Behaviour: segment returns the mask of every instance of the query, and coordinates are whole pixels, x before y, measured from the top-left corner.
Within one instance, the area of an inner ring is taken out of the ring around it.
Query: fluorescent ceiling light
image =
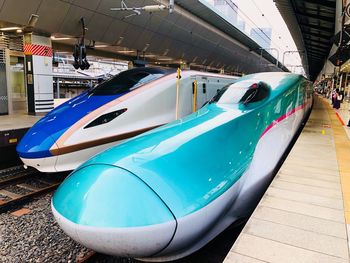
[[[169,50],[170,49],[166,49],[162,55],[165,56],[168,54]]]
[[[128,50],[120,50],[116,52],[123,53],[132,53],[136,51]]]
[[[111,45],[102,44],[100,45],[95,45],[95,48],[103,48],[108,47]]]
[[[51,36],[51,39],[54,40],[58,41],[63,40],[69,40],[73,38],[68,37],[59,37]]]
[[[149,48],[150,44],[148,43],[147,43],[142,51],[144,52]]]
[[[120,37],[117,43],[115,44],[118,45],[119,45],[123,42],[124,38],[125,37]]]
[[[21,27],[7,27],[3,28],[0,28],[1,31],[13,31],[21,29]]]

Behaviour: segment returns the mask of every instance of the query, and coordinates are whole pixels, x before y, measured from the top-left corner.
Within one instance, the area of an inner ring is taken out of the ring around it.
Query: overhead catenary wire
[[[238,8],[240,12],[245,18],[244,19],[241,15],[240,17],[245,21],[247,21],[247,20],[257,28],[253,28],[252,26],[252,30],[258,34],[257,29],[262,33],[269,39],[270,39],[272,44],[280,50],[284,52],[285,48],[281,48],[281,46],[279,45],[269,37],[268,37],[262,29],[255,23],[253,19],[252,19],[247,15],[243,12],[241,8]],[[256,4],[255,0],[251,0],[251,2],[255,7],[258,12],[259,13],[260,13],[263,18],[267,23],[273,30],[275,33],[276,31],[279,36],[282,35],[279,29],[279,26],[276,30],[276,27],[274,27],[268,18],[264,13],[257,3]],[[302,58],[302,55],[299,54],[299,59],[295,56],[292,57],[293,61],[297,63],[299,63]],[[262,38],[266,44],[266,38]],[[229,1],[231,0],[227,0],[225,1]]]
[[[242,18],[243,22],[244,21],[250,20],[248,21],[256,27],[254,28],[253,26],[252,30],[259,34],[260,32],[276,46],[280,49],[282,48],[274,42],[261,28],[261,27],[256,24],[249,16],[244,13],[242,9],[237,6],[237,10],[238,8],[239,12],[237,12],[237,15]],[[246,18],[241,17],[239,13],[240,13]],[[261,38],[267,43],[266,39]],[[225,1],[229,1],[231,0],[227,0]],[[259,31],[255,30],[258,29]],[[272,26],[271,28],[273,28]]]
[[[277,29],[276,31],[276,26],[275,28],[270,21],[266,15],[265,17],[265,13],[261,10],[259,6],[255,1],[256,0],[251,0],[251,1],[258,11],[259,12],[260,12],[265,21],[266,21],[271,28],[273,28],[273,30],[278,32],[278,33],[279,36],[284,35],[278,30],[281,28],[277,27]],[[280,46],[274,43],[277,46],[281,49]],[[300,58],[301,60],[301,57],[299,54]],[[296,58],[294,57],[293,57],[294,59]],[[296,59],[295,61],[297,61]]]

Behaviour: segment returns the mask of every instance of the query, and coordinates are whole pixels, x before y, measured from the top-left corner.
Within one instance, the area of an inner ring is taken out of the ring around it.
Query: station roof
[[[301,55],[304,67],[309,73],[310,79],[315,80],[324,65],[332,46],[332,39],[334,35],[336,0],[275,0],[276,5],[285,21],[289,29],[298,49],[304,51],[303,55]]]
[[[250,50],[260,54],[265,58],[272,63],[277,63],[276,59],[268,52],[264,49],[263,49],[253,40],[239,29],[234,26],[224,19],[218,14],[214,12],[209,8],[203,2],[196,0],[175,0],[176,4],[187,10],[201,19],[214,26],[231,37],[250,49]],[[281,63],[277,65],[279,65],[284,71],[288,71],[287,67],[286,69]]]
[[[184,1],[180,0],[175,0],[175,9],[171,15],[168,11],[158,12],[141,12],[139,16],[131,12],[121,12],[111,11],[111,8],[120,6],[120,1],[108,0],[52,0],[48,1],[34,0],[29,1],[23,0],[12,0],[0,5],[0,21],[4,21],[18,25],[26,25],[30,16],[34,13],[39,16],[35,29],[37,33],[41,33],[53,36],[53,47],[57,49],[72,52],[72,47],[77,41],[82,31],[80,20],[81,16],[85,18],[85,25],[88,29],[85,36],[89,40],[96,40],[95,50],[88,50],[88,54],[122,58],[129,60],[135,59],[138,53],[149,61],[156,61],[161,65],[187,63],[195,66],[199,65],[208,68],[223,69],[227,72],[242,72],[247,73],[272,70],[282,70],[275,66],[276,60],[264,50],[260,52],[258,44],[251,40],[245,35],[206,5],[205,1],[191,0]],[[129,7],[159,4],[168,4],[168,0],[126,0]],[[18,6],[25,6],[20,15],[17,10]]]

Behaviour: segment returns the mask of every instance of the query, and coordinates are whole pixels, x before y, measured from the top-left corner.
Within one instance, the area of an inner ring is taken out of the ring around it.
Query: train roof
[[[303,79],[306,80],[302,75],[298,74],[291,73],[285,72],[265,72],[261,73],[258,73],[247,75],[237,80],[237,82],[249,80],[255,80],[258,82],[262,81],[263,82],[267,83],[271,88],[271,90],[275,90],[281,88],[288,87],[297,81],[299,81]]]

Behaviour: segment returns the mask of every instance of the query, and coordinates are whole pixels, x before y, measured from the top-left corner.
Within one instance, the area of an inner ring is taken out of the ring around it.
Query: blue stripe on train
[[[75,123],[88,114],[107,103],[125,94],[102,96],[91,96],[86,92],[64,103],[53,110],[35,124],[25,135],[21,140],[16,149],[20,157],[25,158],[43,158],[52,156],[49,150],[58,138]]]

